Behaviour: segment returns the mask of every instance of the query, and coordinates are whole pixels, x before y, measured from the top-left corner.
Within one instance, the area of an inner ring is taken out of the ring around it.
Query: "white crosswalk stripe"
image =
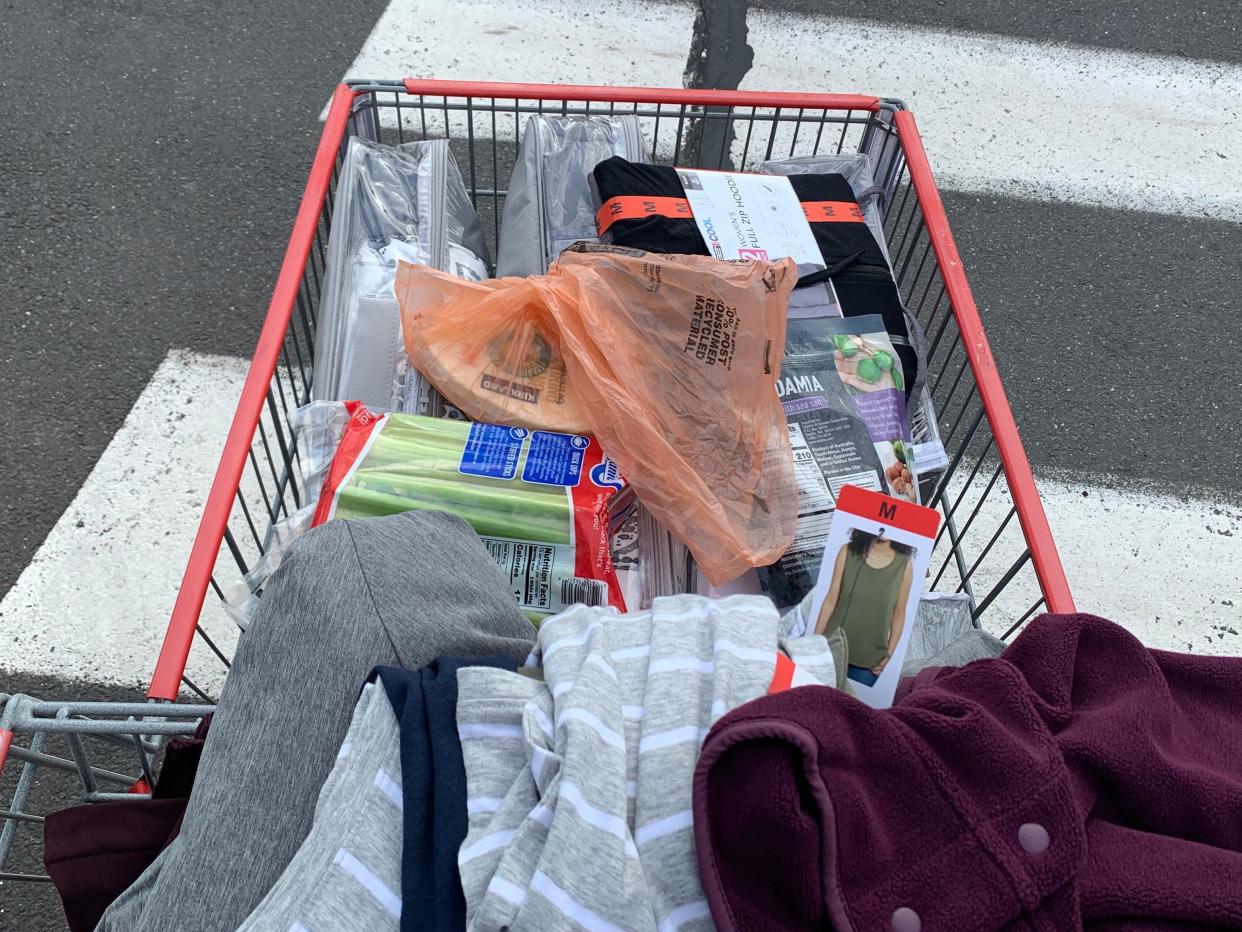
[[[938,183],[946,188],[1242,221],[1242,191],[1230,153],[1242,150],[1242,122],[1236,102],[1242,94],[1242,68],[1163,57],[967,34],[754,11],[750,18],[750,41],[755,50],[755,64],[741,85],[747,89],[802,89],[808,80],[832,89],[902,97],[915,113]]]
[[[755,63],[742,82],[742,89],[860,93],[903,98],[919,118],[921,133],[940,183],[949,188],[1242,221],[1242,190],[1231,154],[1242,150],[1242,69],[1230,65],[987,36],[752,10],[748,17],[748,40],[755,52]],[[571,0],[533,0],[520,6],[486,1],[448,5],[430,0],[392,0],[345,77],[409,77],[491,81],[680,86],[694,18],[690,5],[603,0],[585,17]],[[469,47],[451,38],[470,35]]]
[[[0,665],[11,670],[129,686],[145,686],[151,675],[202,508],[248,364],[240,359],[174,351],[164,360],[68,508],[0,604]],[[237,627],[217,610],[211,598],[204,613],[204,623],[222,648],[231,652]],[[214,689],[220,683],[207,680],[199,686]],[[217,669],[218,663],[204,663],[194,668]]]
[[[695,15],[689,3],[654,3],[647,0],[605,0],[593,3],[588,13],[575,0],[534,0],[530,3],[478,2],[444,4],[429,0],[392,0],[344,77],[375,78],[411,77],[466,80],[669,87],[681,86]],[[453,41],[450,37],[468,37],[469,42]]]

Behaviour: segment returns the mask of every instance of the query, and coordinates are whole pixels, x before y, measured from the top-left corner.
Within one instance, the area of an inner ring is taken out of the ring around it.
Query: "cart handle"
[[[899,140],[939,268],[993,435],[1020,523],[1031,553],[1032,562],[1049,612],[1074,613],[1075,605],[1034,478],[1009,405],[946,215],[913,114],[899,109],[893,117]]]
[[[865,95],[642,87],[623,86],[619,87],[496,82],[486,83],[444,80],[405,78],[400,84],[408,94],[416,96],[471,97],[541,100],[567,100],[589,102],[630,103],[787,108],[826,110],[860,110],[874,112],[882,108],[881,98]]]

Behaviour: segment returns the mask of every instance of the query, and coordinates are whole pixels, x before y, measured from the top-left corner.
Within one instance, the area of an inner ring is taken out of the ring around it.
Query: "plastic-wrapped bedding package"
[[[498,251],[497,273],[498,277],[543,274],[562,249],[576,241],[596,242],[595,213],[599,206],[590,181],[594,165],[616,154],[636,163],[647,160],[638,118],[633,115],[611,116],[555,116],[535,115],[528,120],[505,200]]]
[[[892,263],[888,250],[883,225],[883,187],[874,183],[870,161],[864,153],[855,152],[789,158],[764,162],[759,169],[764,174],[789,175],[838,173],[848,181],[862,211],[866,222],[890,267]],[[926,491],[929,499],[939,473],[948,465],[948,457],[940,438],[937,415],[925,383],[917,398],[912,398],[909,411],[915,461],[927,484]],[[910,335],[921,355],[925,355],[921,325],[907,312],[907,324]]]
[[[321,401],[358,399],[374,410],[404,409],[420,413],[441,413],[428,385],[409,369],[402,342],[400,312],[392,289],[398,260],[429,266],[472,281],[488,278],[490,258],[481,226],[446,139],[428,140],[395,147],[351,137],[339,179],[318,323],[311,399]]]

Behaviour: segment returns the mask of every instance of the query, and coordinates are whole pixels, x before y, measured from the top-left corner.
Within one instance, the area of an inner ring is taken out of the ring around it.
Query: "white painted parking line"
[[[1232,65],[919,28],[882,26],[858,21],[751,10],[747,23],[756,61],[742,83],[744,89],[855,92],[902,97],[915,112],[938,179],[945,188],[1242,221],[1242,186],[1237,183],[1236,153],[1242,150],[1242,69]],[[680,86],[693,25],[693,10],[689,5],[604,1],[586,8],[566,0],[528,0],[517,14],[510,4],[494,2],[437,3],[432,0],[392,0],[345,76],[373,78],[429,77],[465,80]],[[501,122],[496,135],[511,136],[513,128]]]
[[[752,11],[748,19],[756,63],[741,84],[744,88],[855,91],[903,98],[915,113],[939,183],[947,188],[1242,221],[1242,186],[1238,182],[1236,155],[1242,148],[1242,68],[1224,64],[918,28],[882,26],[855,21]]]
[[[491,0],[445,3],[434,0],[392,0],[344,77],[390,79],[407,77],[491,81],[680,87],[693,31],[694,11],[689,4],[652,3],[641,0],[598,0],[587,5],[571,0],[537,0],[519,5]]]
[[[1060,471],[1035,477],[1078,610],[1108,618],[1126,627],[1150,647],[1196,653],[1242,655],[1242,505],[1209,498],[1176,498],[1162,493],[1133,491],[1110,477],[1100,477],[1107,485],[1085,482],[1082,476]],[[1015,577],[984,616],[984,627],[996,634],[1004,633],[1040,596],[1030,567]],[[1026,546],[1016,519],[1011,521],[971,579],[976,598],[982,600]],[[969,568],[1013,507],[1006,485],[1001,480],[986,499],[965,538],[963,548]],[[992,472],[989,465],[971,485],[953,513],[959,532],[970,518]],[[959,580],[952,563],[937,588],[952,592]],[[952,482],[946,499],[952,508],[963,486]],[[938,571],[943,554],[938,554],[931,567],[933,577]],[[969,474],[968,465],[958,470],[959,478]]]
[[[1039,485],[1079,611],[1102,615],[1126,626],[1149,647],[1203,654],[1242,655],[1242,506],[1211,498],[1190,499],[1094,486],[1068,478],[1040,480]]]
[[[162,363],[74,499],[0,605],[0,667],[19,672],[80,679],[97,683],[145,687],[150,677],[202,509],[249,363],[241,359],[174,351]],[[200,671],[203,688],[218,686],[223,668],[199,654],[196,646],[188,669]],[[236,630],[232,622],[211,624],[211,633],[230,653]]]

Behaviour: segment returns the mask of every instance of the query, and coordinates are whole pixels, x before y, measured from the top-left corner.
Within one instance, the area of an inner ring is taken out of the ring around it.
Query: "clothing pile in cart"
[[[1008,646],[977,628],[969,595],[923,592],[940,517],[925,505],[947,464],[929,392],[922,332],[901,301],[882,232],[883,195],[866,154],[767,161],[756,175],[654,166],[635,117],[531,116],[504,204],[496,270],[447,140],[392,147],[352,138],[341,166],[316,341],[312,400],[294,416],[307,499],[231,599],[243,631],[215,712],[194,737],[169,742],[151,797],[75,807],[47,817],[44,858],[73,932],[415,930],[1005,930],[1242,929],[1242,661],[1149,651],[1118,625],[1089,615],[1040,615]]]

